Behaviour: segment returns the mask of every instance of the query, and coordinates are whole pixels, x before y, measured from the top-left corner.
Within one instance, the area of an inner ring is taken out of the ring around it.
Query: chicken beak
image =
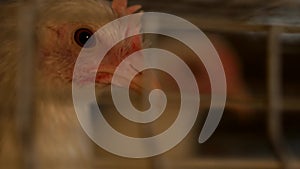
[[[154,72],[150,70],[140,72],[133,67],[131,66],[126,67],[126,71],[124,70],[120,71],[116,71],[117,68],[114,66],[108,66],[102,65],[99,69],[96,76],[96,80],[95,81],[97,85],[113,85],[124,88],[125,90],[129,85],[129,89],[133,90],[136,92],[141,93],[148,92],[153,89],[156,88],[160,88],[160,86]]]

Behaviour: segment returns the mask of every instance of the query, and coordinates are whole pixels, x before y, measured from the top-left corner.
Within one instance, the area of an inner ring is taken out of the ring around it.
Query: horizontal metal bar
[[[192,168],[218,169],[250,169],[248,168],[255,169],[280,169],[280,163],[277,161],[273,159],[253,159],[251,158],[247,159],[231,158],[197,158],[195,159],[164,159],[164,163],[166,167],[166,168],[170,168],[174,169],[179,168],[183,168],[187,169]],[[95,167],[112,168],[118,168],[122,167],[123,168],[128,167],[135,168],[139,168],[142,167],[138,165],[138,163],[119,164],[114,162],[113,159],[111,162],[109,159],[103,160],[99,160],[97,159],[94,164]],[[294,168],[300,168],[300,162],[299,160],[297,161],[293,161],[291,162]]]
[[[181,15],[181,16],[194,24],[203,30],[215,31],[228,32],[267,32],[270,28],[272,26],[282,27],[282,33],[300,33],[300,25],[290,25],[286,24],[278,25],[280,24],[275,25],[267,24],[262,24],[251,22],[236,21],[232,21],[227,19],[213,18],[205,18],[193,15]]]

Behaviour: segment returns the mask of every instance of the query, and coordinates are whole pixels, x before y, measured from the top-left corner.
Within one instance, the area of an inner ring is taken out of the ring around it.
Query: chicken
[[[0,46],[0,87],[1,93],[0,108],[1,112],[0,153],[0,166],[5,168],[22,166],[22,160],[26,154],[32,152],[22,152],[20,145],[24,144],[22,141],[22,137],[33,137],[34,146],[33,151],[38,155],[36,158],[38,167],[45,168],[88,168],[92,152],[91,149],[91,143],[81,128],[73,109],[71,90],[73,71],[75,63],[80,51],[89,38],[100,28],[107,23],[122,16],[133,13],[139,10],[142,7],[138,5],[127,7],[127,0],[114,0],[111,5],[108,2],[100,0],[76,0],[70,1],[66,0],[54,1],[47,1],[37,4],[37,13],[36,24],[34,24],[36,48],[34,59],[36,62],[36,82],[34,87],[36,92],[35,107],[36,112],[34,120],[36,128],[30,132],[34,134],[27,136],[20,132],[16,125],[16,113],[15,115],[17,93],[16,92],[18,65],[18,57],[22,55],[22,50],[19,46],[18,11],[23,4],[19,3],[2,4],[0,17],[2,22],[0,36],[3,40]],[[126,57],[132,53],[142,48],[142,40],[140,36],[136,36],[122,41],[110,50],[104,58],[97,73],[96,83],[97,89],[101,90],[111,83],[112,75],[117,65]],[[117,36],[113,30],[111,36]]]

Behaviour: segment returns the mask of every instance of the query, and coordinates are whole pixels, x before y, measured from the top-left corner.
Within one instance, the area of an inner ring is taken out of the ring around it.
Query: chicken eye
[[[93,33],[93,32],[86,28],[81,28],[77,30],[74,35],[74,39],[77,44],[82,47],[85,45],[85,47],[91,47],[95,44],[95,40],[93,39],[89,39],[92,37]]]

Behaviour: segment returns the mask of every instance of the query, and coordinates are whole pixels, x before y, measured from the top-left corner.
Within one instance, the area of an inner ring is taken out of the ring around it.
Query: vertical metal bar
[[[34,132],[33,134],[34,128],[35,102],[35,81],[36,83],[35,75],[36,77],[35,70],[36,65],[35,50],[36,45],[34,40],[35,24],[35,18],[36,14],[35,7],[35,0],[29,0],[27,1],[21,1],[21,5],[19,11],[18,25],[19,39],[19,46],[21,50],[18,57],[17,78],[16,84],[17,88],[17,94],[16,117],[16,122],[17,130],[19,138],[20,164],[21,168],[28,169],[32,169],[36,168],[34,157]]]
[[[282,104],[283,100],[282,95],[282,81],[281,76],[282,68],[281,53],[280,36],[283,31],[283,28],[278,26],[272,26],[269,33],[268,40],[268,62],[267,60],[268,68],[268,129],[270,140],[277,156],[281,162],[282,166],[281,167],[286,169],[290,169],[289,162],[289,153],[287,148],[285,142],[282,129]]]
[[[151,77],[146,77],[152,80],[152,82],[150,83],[144,79],[143,81],[143,85],[147,90],[144,89],[142,92],[142,98],[140,101],[142,105],[143,108],[146,108],[147,106],[149,91],[149,89],[156,88],[161,89],[161,87],[159,83],[158,84],[157,74],[154,73],[156,72],[152,72],[147,75]],[[166,167],[165,160],[163,155],[158,155],[160,156],[151,157],[150,160],[149,165],[151,169],[165,169]],[[155,127],[153,124],[149,124],[147,127],[143,127],[139,129],[139,132],[142,133],[146,133],[149,135],[154,136],[155,134]],[[150,147],[144,147],[147,149],[157,149],[158,147],[159,142],[156,143],[155,143]],[[155,40],[157,39],[156,37],[151,40]]]
[[[156,88],[161,89],[161,87],[158,81],[158,78],[156,73],[152,71],[150,74],[147,74],[151,77],[147,77],[153,81],[150,84],[146,79],[145,81],[145,76],[143,80],[143,85],[148,91],[147,90],[143,90],[142,93],[142,97],[145,99],[141,99],[141,103],[144,108],[148,107],[147,106],[149,91],[149,89]],[[153,169],[162,169],[166,168],[165,164],[165,160],[163,156],[161,155],[159,156],[158,156],[150,158],[150,168]],[[142,20],[142,26],[147,28],[148,27],[154,26],[155,27],[158,29],[162,29],[161,26],[163,24],[159,23],[161,22],[158,17],[157,20],[157,22],[153,23],[149,23]],[[149,135],[153,136],[155,128],[152,124],[145,127],[140,128],[140,132],[142,133],[146,133]],[[156,36],[152,36],[149,38],[148,36],[148,40],[152,43],[156,43],[158,41],[158,37]],[[156,149],[159,143],[155,144],[154,143],[151,147],[147,147],[145,148]],[[151,60],[144,60],[144,62],[154,62]]]

